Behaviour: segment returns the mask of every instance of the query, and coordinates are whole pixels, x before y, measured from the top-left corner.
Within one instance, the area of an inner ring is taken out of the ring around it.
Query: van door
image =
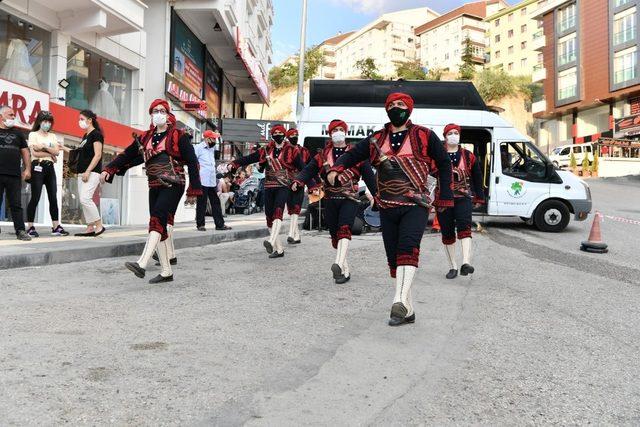
[[[547,164],[540,154],[532,147],[528,141],[504,141],[498,141],[499,147],[494,159],[496,165],[494,171],[494,186],[498,215],[527,216],[532,205],[549,196],[550,186],[547,177]]]

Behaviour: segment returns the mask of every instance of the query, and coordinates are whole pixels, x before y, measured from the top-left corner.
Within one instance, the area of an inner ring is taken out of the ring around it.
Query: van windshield
[[[560,146],[559,148],[555,148],[552,153],[555,155],[561,154],[559,153],[563,150],[562,149]]]

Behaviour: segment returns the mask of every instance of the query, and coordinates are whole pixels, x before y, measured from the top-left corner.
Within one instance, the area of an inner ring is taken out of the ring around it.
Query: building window
[[[558,74],[558,100],[570,99],[577,95],[577,68],[573,66],[573,68],[563,71]]]
[[[509,46],[508,49],[508,54],[513,54],[514,50],[514,47],[513,46]]]
[[[520,63],[521,68],[526,68],[527,64],[527,58],[522,58],[521,61],[521,65]]]
[[[636,79],[637,57],[637,47],[634,47],[624,50],[615,54],[614,59],[614,84],[618,84],[630,81]]]
[[[69,83],[66,93],[66,105],[80,110],[85,109],[90,109],[100,116],[113,121],[124,123],[130,122],[131,98],[131,85],[132,71],[78,45],[71,43],[67,49],[67,79]]]
[[[521,16],[526,16],[527,12],[527,8],[525,7],[524,6],[521,10]]]
[[[495,43],[499,43],[500,41],[500,35],[497,35],[494,37]]]
[[[499,27],[500,23],[500,19],[496,19],[495,22],[495,27]]]
[[[495,58],[498,59],[500,58],[501,53],[498,49],[495,53]]]
[[[514,14],[512,13],[511,12],[508,16],[508,22],[512,22],[514,17]]]
[[[513,62],[512,62],[508,64],[508,70],[511,71],[512,71],[514,66]]]
[[[630,0],[615,0],[615,6],[616,8],[626,4],[630,2]]]
[[[576,23],[576,4],[574,3],[564,8],[559,10],[557,18],[558,18],[558,32],[562,33],[570,29],[575,27]]]
[[[514,34],[514,30],[510,29],[512,30],[508,30],[508,37],[511,38],[512,38]]]
[[[537,58],[538,63],[542,64],[544,60],[544,56],[542,52],[538,53]]]
[[[613,40],[615,46],[625,43],[636,38],[636,8],[634,7],[614,16]]]
[[[0,77],[33,88],[47,90],[49,66],[49,47],[50,33],[16,17],[0,11]]]
[[[562,38],[558,42],[558,67],[572,62],[576,60],[576,32]]]
[[[525,50],[527,46],[527,42],[526,41],[522,41],[524,42],[521,42],[521,50]]]
[[[523,25],[521,25],[521,33],[526,33],[527,29],[527,25],[525,24]]]

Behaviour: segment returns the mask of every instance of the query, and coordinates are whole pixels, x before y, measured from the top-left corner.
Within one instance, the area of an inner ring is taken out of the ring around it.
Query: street
[[[640,424],[640,346],[640,268],[637,261],[640,225],[619,219],[640,220],[640,187],[637,180],[591,180],[595,208],[604,214],[603,240],[611,246],[608,255],[585,254],[577,248],[586,239],[593,216],[583,223],[572,222],[563,234],[544,234],[516,219],[484,219],[485,231],[473,235],[475,275],[449,281],[443,278],[449,267],[438,235],[424,234],[420,268],[414,287],[417,323],[392,329],[386,325],[394,292],[379,233],[354,237],[349,255],[353,278],[345,285],[334,285],[329,268],[335,256],[327,233],[305,232],[302,245],[287,247],[284,259],[268,260],[260,238],[179,250],[174,283],[151,286],[122,267],[128,257],[2,271],[0,278],[1,345],[0,358],[0,424],[5,425],[131,425],[405,425]],[[146,274],[152,278],[158,266]]]

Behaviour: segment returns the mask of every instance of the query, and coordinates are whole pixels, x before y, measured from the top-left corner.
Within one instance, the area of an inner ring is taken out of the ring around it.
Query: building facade
[[[595,141],[603,137],[636,139],[640,132],[635,120],[640,120],[640,73],[638,67],[638,9],[640,2],[636,0],[583,0],[563,1],[549,1],[536,12],[535,17],[541,20],[544,33],[544,42],[540,48],[543,55],[543,64],[545,72],[544,87],[544,98],[533,105],[534,116],[542,120],[539,145],[551,148],[560,145]]]
[[[462,58],[466,45],[466,40],[469,39],[473,52],[473,61],[479,65],[485,64],[485,42],[486,24],[484,20],[488,14],[492,14],[507,6],[503,1],[488,0],[468,3],[451,11],[416,28],[414,32],[417,39],[417,46],[418,58],[423,66],[430,69],[438,69],[446,71],[457,71],[462,62]]]
[[[392,78],[396,76],[396,65],[405,62],[415,61],[416,57],[415,28],[438,17],[439,14],[425,7],[385,14],[342,40],[335,46],[335,79],[342,79],[360,78],[361,72],[356,66],[356,62],[370,57],[374,60],[378,73],[384,78]]]
[[[336,79],[336,73],[337,64],[336,53],[336,48],[340,42],[352,35],[355,31],[351,31],[343,34],[340,33],[322,42],[318,47],[322,52],[324,61],[319,70],[318,75],[314,78],[323,79]]]
[[[489,16],[484,20],[487,24],[486,42],[487,46],[488,61],[487,66],[500,68],[511,75],[532,76],[536,70],[541,69],[542,53],[534,49],[534,40],[543,37],[543,32],[540,21],[533,18],[533,14],[540,6],[545,4],[547,0],[525,0],[515,5],[507,8],[495,14]],[[534,81],[540,81],[540,73],[534,77]]]

